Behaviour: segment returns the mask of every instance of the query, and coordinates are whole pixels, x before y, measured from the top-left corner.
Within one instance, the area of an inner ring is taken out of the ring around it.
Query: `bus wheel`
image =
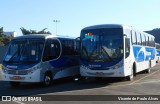
[[[146,69],[146,73],[150,73],[151,69],[150,70],[151,66],[151,62],[149,62],[149,67],[150,68]]]
[[[10,85],[13,87],[19,87],[20,86],[20,82],[10,82]]]
[[[157,64],[159,61],[159,56],[156,62]]]
[[[130,75],[126,77],[127,81],[132,81],[134,76],[133,69],[131,71],[131,75]]]
[[[52,75],[48,73],[46,73],[44,77],[44,80],[43,85],[46,86],[50,86],[52,83]]]
[[[150,73],[150,68],[146,70],[146,73]]]

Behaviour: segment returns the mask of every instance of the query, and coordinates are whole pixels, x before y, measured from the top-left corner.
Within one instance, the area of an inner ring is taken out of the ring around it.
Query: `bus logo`
[[[89,65],[89,67],[101,67],[101,65]]]
[[[11,96],[2,96],[2,101],[11,101]]]

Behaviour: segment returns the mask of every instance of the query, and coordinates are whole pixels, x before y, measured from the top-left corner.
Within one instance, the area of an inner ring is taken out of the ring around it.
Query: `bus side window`
[[[47,40],[45,47],[44,53],[43,56],[43,61],[47,61],[58,58],[60,54],[60,45],[58,41],[56,40],[48,39],[50,40]]]
[[[129,38],[125,38],[125,58],[127,58],[129,56],[130,52],[130,39]]]
[[[130,32],[131,44],[133,43],[133,39],[131,38],[133,38],[132,35],[132,29]]]
[[[62,51],[63,55],[68,56],[74,55],[74,41],[72,40],[62,40],[63,51],[62,49]]]
[[[141,44],[142,42],[141,35],[138,31],[137,34],[137,45],[143,45]]]
[[[132,44],[135,45],[137,44],[137,37],[136,32],[132,31],[132,35],[131,33],[132,37]]]
[[[155,39],[154,37],[153,42],[154,48],[155,46]]]
[[[155,43],[153,38],[151,38],[151,41],[152,47],[155,47]]]
[[[148,35],[147,42],[147,46],[150,46],[150,42],[149,37]]]
[[[75,45],[74,50],[74,55],[79,55],[80,49],[80,41],[76,41],[74,45]]]
[[[146,46],[146,39],[144,34],[141,34],[142,38],[142,45],[145,46]]]

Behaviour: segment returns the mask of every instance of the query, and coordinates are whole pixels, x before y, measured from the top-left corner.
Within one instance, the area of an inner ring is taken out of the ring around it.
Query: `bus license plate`
[[[101,76],[105,74],[102,72],[96,72],[97,77],[98,76]]]
[[[21,77],[19,76],[13,76],[13,80],[21,80]]]

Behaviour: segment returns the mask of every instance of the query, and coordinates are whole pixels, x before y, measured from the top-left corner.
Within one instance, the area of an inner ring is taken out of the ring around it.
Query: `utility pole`
[[[57,34],[57,23],[61,21],[59,20],[54,20],[52,21],[56,23],[56,36]]]

